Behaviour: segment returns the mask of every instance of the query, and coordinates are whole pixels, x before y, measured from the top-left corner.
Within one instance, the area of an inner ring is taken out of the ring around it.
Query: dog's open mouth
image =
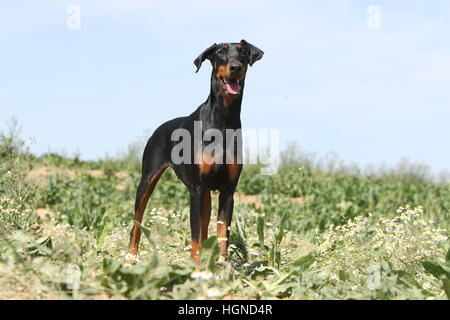
[[[232,95],[238,95],[240,92],[241,87],[240,82],[238,79],[231,79],[233,78],[227,79],[221,77],[220,84],[221,86],[227,94]]]

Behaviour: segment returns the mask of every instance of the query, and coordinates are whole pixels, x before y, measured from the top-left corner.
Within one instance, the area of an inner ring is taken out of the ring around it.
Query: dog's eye
[[[225,50],[222,49],[218,51],[218,55],[222,57],[225,56]]]

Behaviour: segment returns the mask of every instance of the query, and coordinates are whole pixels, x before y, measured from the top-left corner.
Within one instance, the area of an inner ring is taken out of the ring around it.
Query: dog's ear
[[[246,48],[249,62],[249,64],[251,67],[254,63],[262,58],[264,54],[264,52],[255,46],[242,39],[240,43]]]
[[[194,63],[197,68],[196,73],[198,72],[202,64],[205,59],[210,58],[211,55],[217,47],[217,44],[215,43],[209,47],[194,60]]]

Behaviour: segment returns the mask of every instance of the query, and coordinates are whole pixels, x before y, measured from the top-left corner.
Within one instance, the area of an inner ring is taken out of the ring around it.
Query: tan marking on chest
[[[200,170],[201,174],[205,175],[209,174],[209,173],[214,165],[215,165],[215,159],[211,155],[205,154],[202,152],[200,152],[197,157]]]
[[[221,87],[220,90],[220,91],[223,98],[224,104],[227,107],[229,107],[233,101],[234,99],[234,97],[232,96],[230,96],[226,94],[225,93]]]

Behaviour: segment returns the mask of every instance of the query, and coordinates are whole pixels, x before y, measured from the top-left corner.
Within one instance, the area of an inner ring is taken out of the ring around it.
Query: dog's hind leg
[[[143,215],[148,201],[159,179],[169,164],[164,162],[156,159],[149,159],[149,165],[145,165],[143,172],[142,178],[138,187],[136,195],[135,208],[135,220],[140,224],[142,223]],[[141,233],[141,231],[137,224],[135,223],[131,231],[130,236],[129,253],[135,256],[139,248],[139,244]],[[158,153],[152,153],[156,155],[154,158],[159,157]]]
[[[190,190],[190,214],[191,240],[191,257],[194,262],[198,265],[200,265],[199,256],[200,258],[200,251],[202,247],[203,241],[206,240],[208,233],[208,226],[210,221],[211,207],[211,201],[210,190],[203,188],[195,187]]]

